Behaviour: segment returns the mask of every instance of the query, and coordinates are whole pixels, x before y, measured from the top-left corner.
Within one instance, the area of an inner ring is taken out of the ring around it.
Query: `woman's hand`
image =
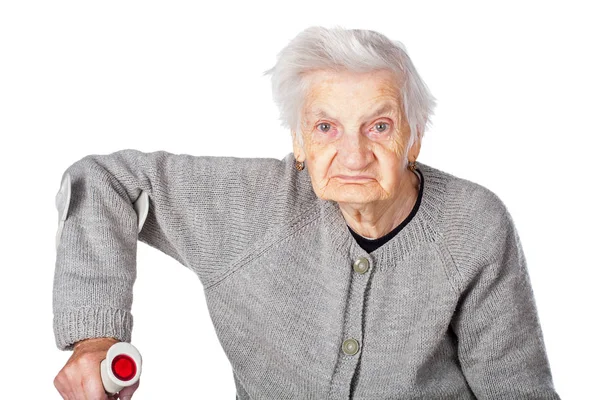
[[[105,392],[100,373],[100,364],[105,358],[109,348],[120,340],[113,338],[92,338],[75,343],[73,353],[65,365],[58,374],[54,380],[54,385],[65,400],[114,400],[118,399],[123,400],[129,400],[139,385],[139,380],[133,385],[122,389],[119,393],[109,396]]]

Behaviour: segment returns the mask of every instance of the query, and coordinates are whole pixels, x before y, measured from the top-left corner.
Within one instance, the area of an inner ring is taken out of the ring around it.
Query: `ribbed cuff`
[[[56,345],[61,350],[73,350],[73,344],[83,339],[103,337],[113,337],[124,342],[130,342],[133,323],[133,318],[130,312],[125,310],[109,308],[81,308],[58,313],[54,315],[53,323]]]

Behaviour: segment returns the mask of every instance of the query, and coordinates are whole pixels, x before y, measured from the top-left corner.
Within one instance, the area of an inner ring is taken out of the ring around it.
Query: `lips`
[[[362,181],[373,180],[374,178],[369,176],[363,175],[352,176],[346,175],[337,175],[333,177],[335,178],[346,181]]]

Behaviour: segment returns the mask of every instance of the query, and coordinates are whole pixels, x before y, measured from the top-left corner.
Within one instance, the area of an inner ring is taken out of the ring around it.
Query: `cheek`
[[[327,175],[327,171],[329,163],[328,164],[327,160],[321,155],[317,153],[312,155],[307,155],[308,166],[310,170],[310,175],[314,178],[318,180],[323,180]]]
[[[373,146],[372,150],[377,160],[378,167],[382,180],[389,182],[394,179],[392,177],[401,173],[401,167],[405,152],[405,146],[401,137],[394,135],[387,140],[378,142],[377,144]]]
[[[392,192],[396,191],[400,186],[402,179],[402,165],[399,158],[395,157],[387,161],[386,165],[382,169],[382,177],[381,184],[387,191]]]
[[[379,158],[380,180],[381,185],[390,188],[397,186],[399,182],[402,178],[402,168],[401,155],[400,157],[390,151],[388,151],[383,155]]]
[[[306,148],[306,158],[309,163],[318,169],[322,168],[324,166],[329,165],[331,160],[335,153],[335,149],[327,146],[321,146],[312,142],[310,143],[306,143],[305,150]]]
[[[406,141],[403,135],[399,131],[390,137],[386,147],[387,147],[387,150],[397,158],[400,158],[404,154],[406,145]]]

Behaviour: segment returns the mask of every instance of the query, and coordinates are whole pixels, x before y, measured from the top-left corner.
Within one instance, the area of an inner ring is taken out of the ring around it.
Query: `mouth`
[[[353,176],[343,175],[337,175],[332,178],[335,178],[344,182],[365,182],[373,180],[374,178],[364,175]]]

